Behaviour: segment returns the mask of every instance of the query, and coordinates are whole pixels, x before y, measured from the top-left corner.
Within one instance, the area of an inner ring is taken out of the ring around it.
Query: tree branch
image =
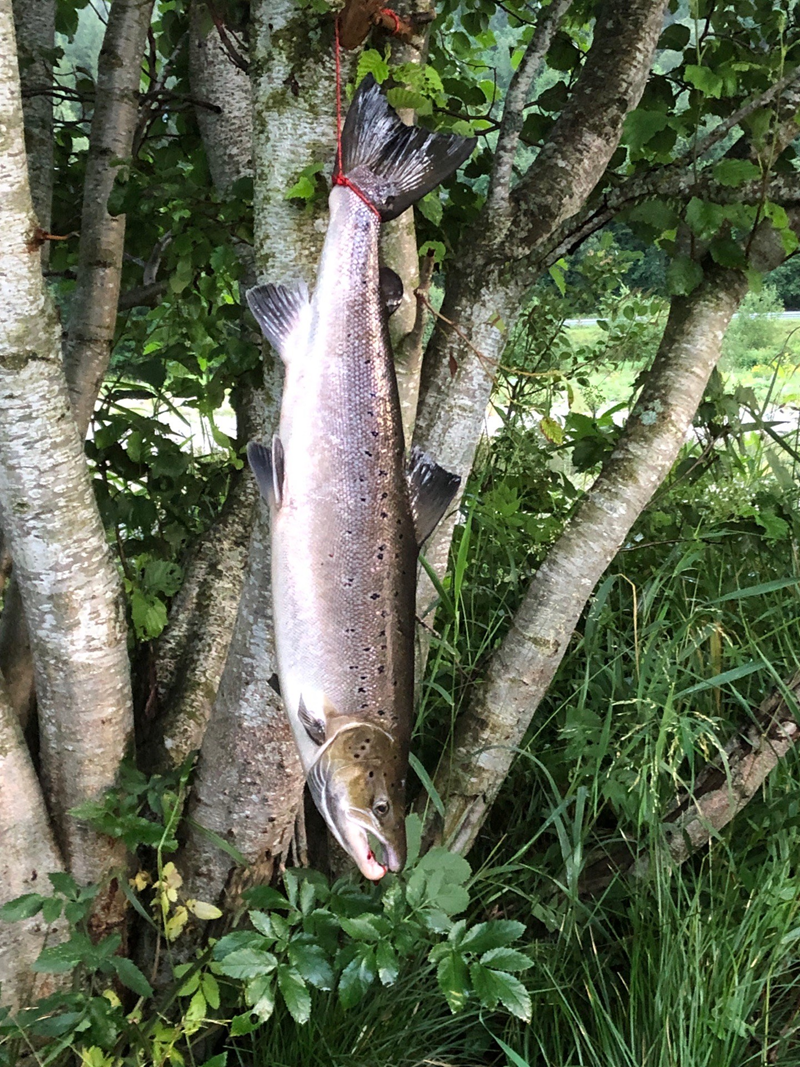
[[[540,12],[535,31],[526,49],[519,66],[512,77],[506,96],[494,158],[485,211],[490,215],[508,210],[513,168],[518,143],[524,120],[524,112],[532,85],[539,72],[554,35],[573,0],[554,0],[549,6]]]
[[[800,672],[783,687],[767,697],[756,711],[751,724],[726,744],[721,755],[701,771],[691,789],[677,799],[665,816],[664,829],[672,859],[679,864],[706,844],[734,818],[758,792],[770,774],[797,742],[800,731],[798,724],[798,700],[800,696]],[[635,843],[613,844],[600,855],[591,857],[581,877],[580,892],[587,897],[601,893],[618,875],[633,874],[640,876],[647,871],[645,852]]]
[[[687,298],[674,298],[665,334],[647,381],[610,460],[535,576],[501,646],[493,656],[484,683],[457,724],[455,741],[436,773],[435,784],[447,807],[442,836],[449,846],[463,852],[470,847],[522,741],[534,713],[561,660],[585,603],[636,519],[673,464],[719,354],[724,331],[747,289],[743,275],[713,267],[697,290]]]
[[[92,122],[84,188],[77,278],[64,351],[64,362],[73,410],[81,435],[85,436],[97,396],[108,365],[116,322],[125,228],[125,215],[111,216],[107,210],[107,202],[122,161],[129,158],[137,119],[141,64],[154,0],[116,0],[111,8],[99,61],[95,110]]]

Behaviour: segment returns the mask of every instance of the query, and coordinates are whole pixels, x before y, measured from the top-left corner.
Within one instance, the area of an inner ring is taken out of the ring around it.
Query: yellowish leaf
[[[222,916],[222,911],[217,907],[209,903],[200,901],[193,899],[188,899],[185,903],[189,911],[197,918],[203,920],[209,920],[216,919]]]

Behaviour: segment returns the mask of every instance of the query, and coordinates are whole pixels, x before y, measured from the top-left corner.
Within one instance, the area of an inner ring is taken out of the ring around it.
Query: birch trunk
[[[468,851],[501,785],[537,707],[561,661],[577,621],[595,585],[623,543],[631,527],[675,461],[711,373],[719,358],[723,335],[747,288],[744,276],[717,268],[710,271],[701,285],[690,297],[675,298],[655,362],[613,455],[534,578],[504,640],[490,662],[486,678],[456,728],[455,742],[439,767],[434,782],[447,807],[442,836],[452,849]]]
[[[195,825],[190,824],[185,849],[178,862],[194,897],[205,900],[216,900],[227,886],[235,895],[247,879],[269,879],[276,861],[286,854],[303,788],[303,776],[286,714],[269,681],[276,669],[271,620],[269,523],[266,505],[260,505],[250,545],[244,588],[223,676],[199,757],[190,810]],[[309,20],[308,9],[287,0],[260,0],[252,5],[250,73],[253,96],[256,270],[260,280],[304,279],[312,285],[327,223],[326,197],[310,213],[286,200],[285,192],[312,161],[323,161],[329,175],[335,150],[335,87],[331,20]],[[282,373],[274,354],[265,352],[265,427],[268,438],[277,423]],[[234,861],[196,827],[200,824],[223,834],[248,860],[250,871],[234,873]],[[345,56],[344,79],[349,69]]]
[[[0,13],[0,224],[5,239],[0,254],[0,400],[0,503],[26,616],[29,621],[40,716],[42,777],[63,854],[71,873],[80,881],[99,881],[120,858],[118,849],[67,813],[85,799],[95,798],[112,785],[131,733],[131,698],[125,627],[118,578],[110,557],[83,456],[82,440],[71,416],[60,354],[61,330],[44,285],[36,245],[32,241],[36,223],[31,204],[24,147],[22,114],[10,0],[1,0]]]
[[[55,0],[40,0],[36,3],[14,0],[13,8],[22,93],[29,180],[34,211],[40,227],[46,232],[50,232],[53,185],[53,104],[52,100],[53,76],[52,53],[55,46]],[[42,253],[46,261],[47,245]]]
[[[162,767],[181,764],[189,753],[200,748],[222,677],[242,591],[258,491],[247,469],[235,475],[221,517],[195,547],[185,568],[187,576],[171,610],[168,627],[159,643],[157,664],[160,716],[148,759],[151,766]],[[233,62],[222,45],[216,28],[204,33],[204,3],[196,1],[191,10],[189,50],[191,95],[218,108],[218,112],[198,107],[196,113],[213,182],[224,196],[239,179],[254,174],[250,78]],[[232,400],[237,413],[237,435],[242,448],[249,439],[262,435],[264,400],[247,385]],[[254,250],[240,241],[235,248],[244,267],[243,291],[255,283]],[[243,305],[242,331],[253,332]]]
[[[18,723],[4,692],[0,686],[0,905],[21,895],[35,892],[51,895],[47,874],[63,871],[63,863],[56,847],[43,796]],[[62,919],[48,927],[40,914],[11,924],[0,923],[0,1003],[16,1011],[38,997],[47,996],[60,981],[56,976],[33,973],[31,966],[45,945],[57,943],[67,936],[66,924]]]
[[[113,0],[99,59],[95,103],[85,175],[77,279],[71,306],[63,356],[72,407],[81,436],[85,436],[110,357],[116,323],[125,230],[125,215],[110,216],[106,206],[119,169],[130,156],[137,118],[142,61],[154,0]]]
[[[515,188],[510,187],[512,168],[503,151],[514,151],[498,145],[499,158],[486,206],[473,229],[468,232],[448,278],[442,314],[456,324],[457,330],[440,319],[425,352],[415,442],[447,469],[462,476],[462,488],[471,469],[500,356],[526,292],[539,273],[537,253],[545,248],[549,236],[582,206],[601,177],[620,140],[625,116],[638,105],[649,74],[666,7],[662,0],[607,0],[598,11],[592,45],[569,101],[538,156]],[[426,556],[440,575],[445,572],[454,522],[443,522],[426,545]],[[425,615],[434,596],[431,584],[423,577],[418,596],[418,612]],[[521,111],[527,100],[510,93],[509,106]]]

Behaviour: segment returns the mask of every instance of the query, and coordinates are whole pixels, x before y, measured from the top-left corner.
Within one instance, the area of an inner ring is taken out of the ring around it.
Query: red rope
[[[391,31],[393,35],[398,36],[401,32],[401,22],[397,13],[389,8],[381,8],[380,11],[381,14],[391,18],[394,20],[394,29]]]
[[[336,95],[337,147],[337,163],[332,179],[332,184],[346,187],[353,191],[380,220],[381,218],[380,212],[364,192],[357,187],[350,179],[341,172],[342,160],[342,132],[341,109],[341,75],[340,52],[339,21],[338,16],[335,20],[335,61]]]

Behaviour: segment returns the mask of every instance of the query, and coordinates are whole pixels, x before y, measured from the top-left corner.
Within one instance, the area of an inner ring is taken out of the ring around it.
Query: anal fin
[[[409,484],[410,499],[416,535],[418,545],[422,545],[441,519],[456,493],[461,481],[460,477],[449,472],[434,462],[424,451],[416,447],[412,449],[407,475]]]
[[[249,442],[247,446],[247,457],[262,495],[272,507],[280,508],[283,496],[284,470],[284,453],[280,439],[276,433],[273,437],[271,450],[256,441]]]

